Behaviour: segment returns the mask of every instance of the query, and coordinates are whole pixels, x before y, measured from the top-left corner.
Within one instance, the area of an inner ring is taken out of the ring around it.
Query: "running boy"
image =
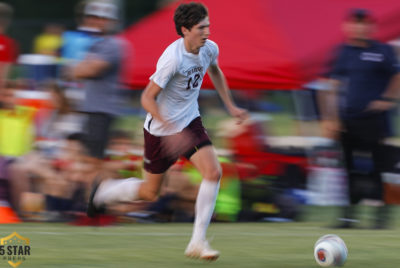
[[[203,78],[207,72],[226,107],[231,115],[237,117],[239,122],[243,121],[247,116],[247,111],[236,106],[233,101],[224,76],[217,63],[218,47],[213,41],[208,40],[210,24],[206,7],[199,3],[182,4],[175,10],[174,19],[177,33],[183,37],[170,44],[161,56],[157,64],[156,72],[150,77],[150,81],[142,94],[141,101],[144,108],[148,113],[144,126],[145,149],[144,156],[144,181],[134,178],[122,180],[105,180],[93,191],[88,210],[89,216],[108,204],[116,202],[131,202],[139,199],[150,200],[156,200],[164,174],[168,169],[181,155],[189,159],[199,171],[203,177],[198,194],[195,207],[196,213],[192,237],[184,254],[189,257],[211,260],[219,258],[219,252],[211,248],[206,239],[206,231],[212,216],[219,187],[219,182],[221,175],[221,168],[214,149],[201,120],[197,101]]]

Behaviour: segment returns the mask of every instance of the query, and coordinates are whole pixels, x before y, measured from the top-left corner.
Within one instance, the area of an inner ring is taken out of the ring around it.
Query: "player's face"
[[[191,47],[198,48],[203,47],[210,34],[210,28],[209,30],[210,24],[208,16],[201,21],[197,24],[193,26],[190,30],[185,29],[185,31],[183,31],[184,35],[184,38],[190,43]]]
[[[346,22],[344,26],[344,29],[345,33],[349,39],[356,40],[368,40],[370,37],[373,30],[373,25],[371,22],[365,21],[359,21],[351,20],[347,22]]]
[[[88,20],[87,20],[90,26],[95,28],[99,30],[104,33],[106,33],[111,29],[114,27],[115,22],[112,20],[105,18],[94,16],[88,16]]]

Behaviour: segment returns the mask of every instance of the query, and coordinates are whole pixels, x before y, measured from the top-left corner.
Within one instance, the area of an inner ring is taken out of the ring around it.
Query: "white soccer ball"
[[[314,246],[314,256],[316,261],[319,265],[324,267],[335,266],[342,266],[345,262],[347,258],[348,254],[348,250],[346,245],[344,241],[338,236],[333,234],[325,235],[318,239]]]

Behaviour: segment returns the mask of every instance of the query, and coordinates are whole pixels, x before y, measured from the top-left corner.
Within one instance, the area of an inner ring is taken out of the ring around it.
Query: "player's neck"
[[[365,47],[364,48],[369,46],[370,42],[370,40],[366,39],[359,39],[355,38],[353,39],[349,39],[348,42],[351,46],[361,47]]]
[[[187,39],[184,39],[184,45],[185,49],[188,53],[197,54],[199,53],[200,49],[200,47],[195,46],[188,41]]]

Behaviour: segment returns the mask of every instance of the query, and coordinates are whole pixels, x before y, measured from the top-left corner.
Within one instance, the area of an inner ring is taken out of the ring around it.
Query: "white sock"
[[[136,178],[129,178],[127,179],[111,179],[101,182],[93,200],[94,204],[97,206],[118,202],[130,202],[138,200],[138,191],[141,184],[143,180]]]
[[[192,241],[206,240],[206,232],[212,216],[214,210],[215,204],[219,189],[219,182],[210,181],[203,179],[200,186],[197,197],[195,208],[195,218],[193,232],[191,240]]]

